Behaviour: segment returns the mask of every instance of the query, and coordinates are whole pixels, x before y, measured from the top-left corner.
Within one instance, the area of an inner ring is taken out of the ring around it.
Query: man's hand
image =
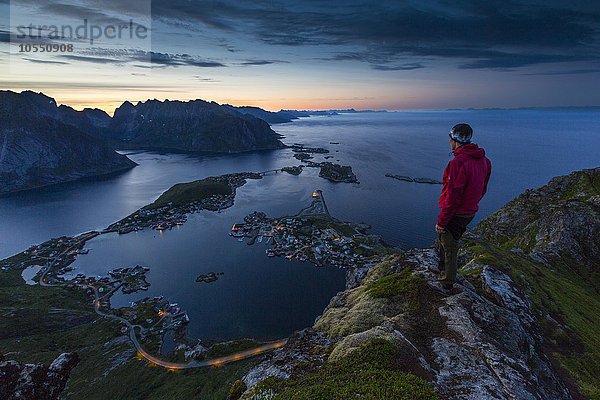
[[[435,228],[436,232],[439,234],[441,234],[446,233],[446,229],[442,227],[437,224],[436,223]]]

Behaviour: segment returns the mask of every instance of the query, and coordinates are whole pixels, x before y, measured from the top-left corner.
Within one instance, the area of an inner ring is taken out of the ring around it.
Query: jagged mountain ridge
[[[129,102],[123,103],[116,111],[108,127],[103,133],[104,137],[112,140],[117,147],[161,149],[194,152],[219,152],[232,153],[256,150],[276,149],[285,147],[279,140],[280,136],[272,130],[267,122],[248,114],[243,114],[225,106],[201,100],[184,101],[168,101],[149,100],[135,105]]]
[[[58,106],[55,100],[41,93],[0,91],[0,194],[23,190],[100,175],[122,171],[134,167],[136,163],[113,150],[121,148],[135,148],[189,152],[209,152],[230,153],[281,148],[286,147],[265,121],[216,103],[197,100],[187,102],[147,100],[136,105],[126,102],[119,107],[112,118],[102,110],[89,108],[79,111],[65,105]]]
[[[180,101],[169,101],[149,100],[135,104],[126,101],[116,109],[112,118],[104,110],[87,108],[79,112],[66,105],[57,106],[56,101],[42,93],[24,91],[19,94],[9,91],[1,91],[2,96],[14,99],[16,95],[21,98],[42,115],[71,126],[108,143],[114,148],[147,148],[188,152],[219,152],[232,153],[259,150],[284,148],[279,135],[272,130],[268,123],[252,114],[274,114],[255,107],[239,108],[202,100]]]
[[[29,189],[64,182],[71,181],[86,177],[108,174],[126,170],[135,167],[135,163],[125,156],[117,153],[106,144],[72,125],[63,122],[64,115],[70,114],[66,108],[57,107],[53,99],[29,92],[22,95],[8,91],[0,91],[0,194]],[[87,119],[87,113],[73,114],[74,119]]]

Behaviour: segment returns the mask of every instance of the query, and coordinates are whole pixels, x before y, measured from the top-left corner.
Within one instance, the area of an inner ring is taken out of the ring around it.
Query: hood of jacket
[[[470,143],[461,146],[453,151],[454,156],[465,155],[472,158],[477,158],[477,159],[485,157],[485,150],[477,145],[478,144]]]

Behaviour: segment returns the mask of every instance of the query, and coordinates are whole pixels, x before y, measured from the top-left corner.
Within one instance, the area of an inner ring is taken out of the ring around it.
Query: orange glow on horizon
[[[230,104],[234,106],[255,106],[270,111],[276,112],[282,109],[308,110],[348,109],[352,108],[359,109],[391,109],[388,99],[371,99],[367,101],[359,99],[298,98],[294,97],[266,99],[252,96],[242,99],[202,93],[192,94],[184,92],[180,92],[175,89],[167,94],[160,92],[128,90],[124,94],[113,90],[108,91],[100,89],[92,94],[87,90],[47,89],[43,87],[33,88],[7,87],[3,89],[19,92],[26,90],[31,90],[35,92],[40,92],[55,99],[58,105],[65,105],[81,111],[85,108],[98,108],[113,116],[116,109],[126,101],[136,104],[152,99],[163,101],[167,100],[176,101],[187,101],[199,99],[207,101],[214,101],[220,104]]]

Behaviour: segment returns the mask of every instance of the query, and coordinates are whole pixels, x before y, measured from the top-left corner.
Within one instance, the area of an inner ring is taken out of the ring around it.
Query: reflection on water
[[[295,192],[301,177],[277,174],[257,181],[250,181],[239,190],[235,206],[219,213],[205,211],[192,215],[187,223],[170,231],[160,232],[149,230],[124,235],[112,234],[103,235],[90,241],[86,247],[91,249],[88,255],[80,256],[74,264],[73,274],[102,275],[114,268],[139,264],[150,267],[147,278],[151,285],[149,291],[128,295],[118,294],[113,297],[112,305],[118,307],[143,297],[164,295],[169,301],[178,303],[190,316],[189,332],[193,337],[219,339],[249,337],[273,339],[286,336],[295,330],[311,325],[335,293],[344,288],[345,271],[332,267],[318,268],[310,264],[278,258],[268,258],[264,252],[269,246],[262,242],[250,246],[229,236],[231,226],[253,210],[265,211],[270,215],[287,215],[295,212],[310,201],[312,192]],[[223,273],[214,283],[197,283],[196,276],[210,272]],[[287,187],[295,193],[292,197],[283,188]]]

